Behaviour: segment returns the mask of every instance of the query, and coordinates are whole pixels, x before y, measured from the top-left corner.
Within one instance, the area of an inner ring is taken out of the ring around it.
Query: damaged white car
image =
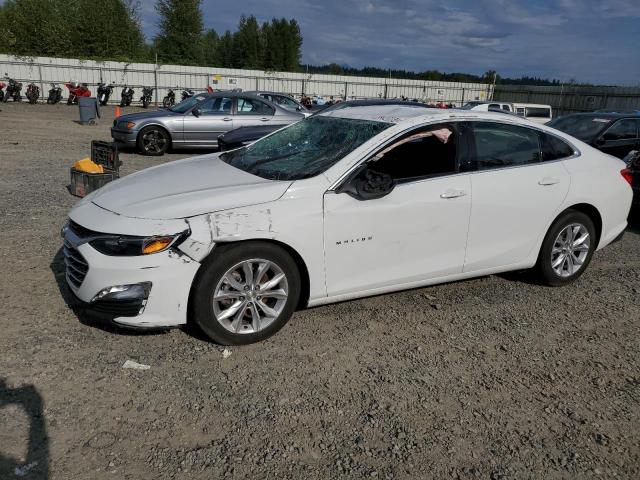
[[[100,312],[119,324],[141,328],[169,327],[195,321],[211,339],[224,344],[252,343],[276,333],[298,308],[501,272],[533,268],[546,285],[565,285],[582,275],[595,251],[617,239],[624,232],[632,195],[626,164],[560,132],[514,116],[468,111],[446,111],[390,105],[346,108],[312,116],[247,146],[233,151],[196,157],[147,169],[107,185],[76,204],[63,229],[66,276],[71,291],[92,311]]]

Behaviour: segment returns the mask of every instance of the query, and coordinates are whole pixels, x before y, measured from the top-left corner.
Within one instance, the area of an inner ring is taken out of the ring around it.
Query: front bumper
[[[97,313],[101,316],[109,316],[115,323],[136,328],[158,328],[175,326],[187,323],[187,309],[189,294],[192,283],[200,264],[183,253],[172,249],[162,252],[141,256],[118,257],[101,254],[72,231],[67,229],[64,238],[64,252],[67,284],[75,296],[84,304],[88,311]],[[95,300],[96,295],[106,288],[122,285],[132,285],[151,282],[151,287],[147,298],[128,299],[117,301],[100,299]]]
[[[137,136],[138,132],[129,130],[124,131],[111,127],[111,135],[114,140],[120,143],[125,144],[129,146],[135,146],[137,141]]]

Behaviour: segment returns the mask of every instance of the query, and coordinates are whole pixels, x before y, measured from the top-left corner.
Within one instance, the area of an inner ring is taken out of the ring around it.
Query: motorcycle
[[[14,102],[22,102],[22,97],[20,94],[22,87],[22,83],[8,77],[7,76],[8,83],[3,100],[5,102],[7,102],[9,98],[12,98]]]
[[[130,106],[130,105],[133,100],[134,91],[131,87],[125,86],[122,91],[121,94],[121,98],[120,107]]]
[[[38,99],[40,95],[40,91],[38,86],[33,83],[31,83],[27,86],[26,95],[27,99],[30,104],[36,104]]]
[[[195,95],[195,93],[193,90],[189,89],[185,89],[182,93],[182,97],[181,100],[183,101]]]
[[[6,85],[4,82],[0,82],[0,102],[2,102],[4,98],[5,93],[3,89],[7,86]]]
[[[175,104],[175,94],[173,90],[169,89],[168,93],[163,99],[163,107],[165,108],[169,108]]]
[[[152,99],[153,88],[149,87],[143,87],[142,95],[140,99],[140,100],[142,104],[143,108],[147,108],[150,103],[151,103]]]
[[[76,81],[71,81],[73,82],[65,83],[65,85],[69,90],[69,96],[67,100],[67,105],[78,104],[78,97],[91,97],[91,92],[88,88],[88,84],[84,83],[80,84],[80,83]]]
[[[104,106],[107,105],[109,98],[113,91],[113,85],[107,85],[103,83],[99,83],[97,90],[98,98],[100,105]]]
[[[50,104],[55,104],[59,102],[62,98],[62,89],[54,83],[51,83],[51,88],[48,93],[47,103]]]

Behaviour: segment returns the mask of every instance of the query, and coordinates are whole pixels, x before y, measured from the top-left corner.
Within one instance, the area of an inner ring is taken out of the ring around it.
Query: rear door
[[[569,174],[560,160],[573,154],[573,149],[555,136],[549,141],[546,133],[528,127],[497,122],[479,121],[472,123],[472,152],[469,163],[464,169],[471,171],[472,203],[467,251],[464,268],[464,272],[470,272],[517,264],[526,260],[531,254],[540,236],[555,217],[567,194],[570,182]],[[556,147],[556,153],[548,146],[546,155],[542,150],[542,145],[552,142]]]
[[[184,115],[184,143],[193,146],[217,146],[217,137],[221,134],[234,128],[234,124],[232,114],[232,108],[233,100],[231,97],[215,96],[206,99],[198,105],[198,115],[195,115],[191,112]]]
[[[607,129],[596,142],[597,148],[608,154],[621,158],[625,156],[632,150],[638,146],[638,120],[629,118],[618,120]]]
[[[254,97],[247,97],[237,96],[236,112],[234,119],[234,124],[235,128],[246,126],[261,125],[271,122],[274,117],[275,112],[275,108],[270,105],[266,102]]]

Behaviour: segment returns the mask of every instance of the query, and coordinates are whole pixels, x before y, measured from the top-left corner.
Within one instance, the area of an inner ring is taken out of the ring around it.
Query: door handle
[[[229,117],[224,117],[222,120],[226,122],[229,121],[230,121],[233,119]]]
[[[466,195],[467,194],[465,191],[461,190],[447,190],[447,191],[441,194],[440,197],[441,198],[445,199],[449,199],[461,197]]]
[[[560,183],[561,180],[557,178],[549,177],[545,177],[538,181],[538,185],[545,186],[549,186],[554,185]]]
[[[259,120],[263,122],[270,120],[269,119],[269,118],[264,117]]]

